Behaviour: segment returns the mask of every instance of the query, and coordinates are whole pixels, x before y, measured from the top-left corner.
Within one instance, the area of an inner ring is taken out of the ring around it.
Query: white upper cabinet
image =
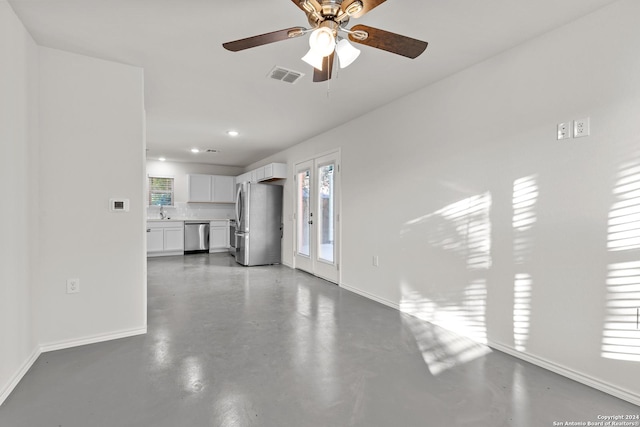
[[[262,175],[261,173],[262,178],[259,178],[258,181],[266,181],[276,179],[285,179],[287,176],[287,165],[284,163],[273,163],[265,165],[262,169],[263,169]]]
[[[232,176],[212,176],[213,182],[213,194],[212,201],[222,203],[233,203],[235,196],[235,178]]]
[[[268,181],[278,179],[287,179],[287,163],[271,163],[240,175],[236,178],[236,182],[257,182]]]
[[[197,175],[188,175],[188,202],[211,202],[212,188],[212,184],[211,175]]]
[[[192,174],[188,176],[188,202],[215,203],[233,203],[235,194],[235,178],[231,176],[205,175],[196,174]]]
[[[252,173],[249,172],[245,173],[236,177],[236,183],[249,182],[251,181],[251,174]]]

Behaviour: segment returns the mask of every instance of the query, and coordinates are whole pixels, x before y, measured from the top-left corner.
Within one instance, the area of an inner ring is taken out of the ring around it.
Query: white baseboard
[[[41,352],[46,352],[64,349],[101,342],[139,335],[146,334],[147,330],[146,325],[145,327],[132,329],[117,331],[111,333],[88,336],[81,338],[61,341],[43,344],[40,347]]]
[[[0,391],[0,407],[18,384],[24,376],[29,370],[41,354],[41,349],[38,347],[36,347],[25,361],[20,367],[10,380]]]
[[[375,301],[392,308],[399,310],[399,304],[393,302],[377,296],[368,292],[359,289],[349,285],[342,283],[340,287],[367,298]]]
[[[640,396],[622,388],[614,386],[592,377],[534,355],[517,351],[516,349],[506,345],[490,341],[487,345],[496,350],[500,351],[538,366],[603,392],[640,406]]]
[[[495,342],[488,342],[487,345],[492,348],[510,355],[530,363],[588,386],[621,399],[640,406],[640,396],[634,393],[619,387],[614,386],[597,379],[584,374],[534,355],[518,351],[514,348]],[[375,301],[392,308],[399,310],[399,304],[390,301],[370,293],[342,283],[341,287],[362,296]]]

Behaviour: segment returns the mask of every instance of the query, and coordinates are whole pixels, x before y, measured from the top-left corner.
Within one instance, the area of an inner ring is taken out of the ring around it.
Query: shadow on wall
[[[602,341],[602,357],[611,359],[640,362],[640,263],[638,259],[640,255],[640,153],[637,153],[632,161],[623,163],[619,169],[616,184],[613,192],[615,199],[609,213],[607,246],[613,262],[609,263],[606,287],[607,291],[606,302],[606,310]]]
[[[513,231],[513,261],[516,271],[514,279],[513,328],[514,347],[519,351],[525,351],[529,336],[531,309],[531,299],[533,284],[532,276],[528,271],[528,264],[531,260],[533,249],[533,235],[532,230],[536,222],[536,206],[538,195],[537,176],[533,175],[514,180],[512,201],[513,213],[512,223]]]
[[[425,362],[433,374],[437,374],[458,364],[467,362],[488,353],[486,319],[487,287],[487,274],[492,265],[491,248],[491,229],[490,214],[492,203],[491,193],[487,192],[463,199],[427,215],[411,220],[404,224],[401,234],[406,243],[413,241],[414,246],[406,244],[402,247],[424,248],[424,253],[405,254],[404,260],[422,265],[428,260],[433,260],[425,270],[425,275],[416,280],[406,277],[401,284],[400,310],[412,317],[402,318],[412,332],[421,351]],[[527,271],[533,249],[532,229],[536,221],[536,204],[538,197],[537,176],[533,175],[515,180],[512,193],[513,260],[515,268],[513,304],[513,333],[515,346],[520,351],[524,351],[528,340],[531,308],[532,275]],[[411,283],[420,283],[421,289],[414,288]],[[425,296],[424,286],[428,287],[429,297]],[[448,330],[434,329],[434,325],[438,325]]]
[[[408,242],[413,239],[426,240],[425,254],[415,253],[405,255],[404,260],[422,266],[428,258],[435,262],[427,268],[428,274],[420,279],[420,283],[432,287],[429,299],[420,290],[413,288],[411,278],[405,278],[401,284],[400,311],[416,318],[447,329],[446,333],[409,317],[404,320],[411,330],[431,372],[435,374],[461,363],[467,362],[490,351],[485,345],[487,341],[486,320],[487,272],[491,265],[491,226],[489,216],[492,200],[489,192],[469,197],[440,209],[435,212],[407,222],[403,227],[401,238]],[[404,248],[412,246],[405,244]]]
[[[487,344],[486,312],[488,272],[492,265],[490,212],[492,204],[491,192],[487,192],[460,200],[434,212],[406,222],[401,231],[404,262],[422,267],[418,277],[403,277],[400,281],[401,297],[399,310],[416,318],[439,326],[481,344]],[[610,258],[606,283],[606,311],[602,337],[601,355],[605,358],[640,362],[640,236],[640,152],[620,166],[613,192],[615,200],[609,214],[607,247]],[[539,194],[536,174],[514,180],[512,197],[513,267],[513,341],[516,351],[526,351],[530,333],[534,282],[531,265],[534,248],[534,230],[537,220],[536,207]],[[413,333],[424,359],[433,374],[487,353],[450,336],[439,335],[410,319],[405,321]],[[408,268],[407,272],[417,270]]]

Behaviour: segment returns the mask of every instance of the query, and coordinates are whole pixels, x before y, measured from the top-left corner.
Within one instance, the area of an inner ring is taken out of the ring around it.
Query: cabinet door
[[[159,228],[157,229],[151,228],[147,228],[147,253],[153,253],[162,252],[164,249],[164,236],[163,229]]]
[[[165,228],[164,231],[164,251],[184,251],[184,230],[181,228]]]
[[[235,181],[234,177],[230,176],[219,176],[215,175],[217,176],[213,176],[213,202],[228,203],[233,203],[235,194]]]
[[[229,241],[228,243],[229,236],[228,227],[214,227],[210,229],[210,249],[225,249],[229,247]]]
[[[283,179],[287,177],[286,174],[287,165],[283,163],[270,163],[261,168],[263,171],[258,180],[259,181],[277,179]]]
[[[212,175],[188,175],[188,202],[211,202],[212,190]]]
[[[268,164],[263,167],[264,171],[263,175],[263,179],[269,179],[273,177],[273,163],[269,164]]]
[[[262,181],[265,177],[265,171],[264,167],[260,167],[255,170],[255,181],[258,182]]]
[[[236,183],[240,183],[245,182],[250,180],[250,175],[249,173],[245,173],[236,177]]]

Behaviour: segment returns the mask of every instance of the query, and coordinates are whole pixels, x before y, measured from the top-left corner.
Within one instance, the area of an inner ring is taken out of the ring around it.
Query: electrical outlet
[[[373,256],[373,266],[378,267],[379,265],[379,258],[376,254],[376,256]]]
[[[574,122],[574,137],[576,138],[589,136],[590,134],[590,120],[587,116],[587,118],[576,120]]]
[[[77,293],[80,292],[80,283],[78,278],[75,278],[71,279],[67,279],[66,290],[67,294]]]
[[[565,122],[563,123],[559,123],[557,127],[557,138],[558,140],[567,139],[572,137],[571,132],[571,123],[569,122]]]

